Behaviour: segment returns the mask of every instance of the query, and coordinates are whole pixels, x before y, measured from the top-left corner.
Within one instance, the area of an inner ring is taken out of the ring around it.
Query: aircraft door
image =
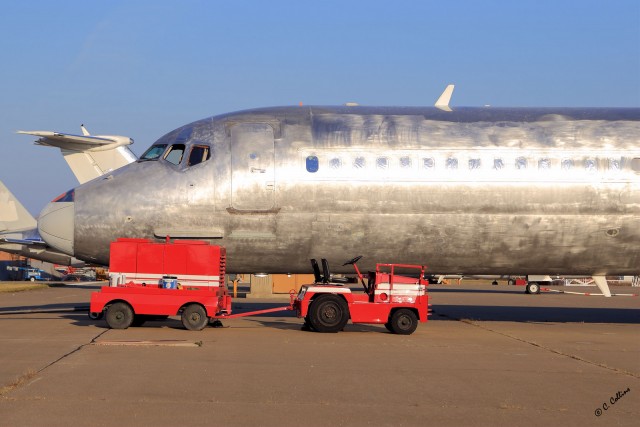
[[[232,205],[234,209],[250,211],[267,211],[275,207],[274,130],[269,124],[261,123],[241,123],[235,125],[231,128],[232,196]]]

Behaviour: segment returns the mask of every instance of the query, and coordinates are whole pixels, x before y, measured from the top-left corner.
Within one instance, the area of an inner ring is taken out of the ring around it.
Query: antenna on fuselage
[[[439,109],[445,111],[451,112],[452,110],[449,105],[455,85],[449,84],[445,89],[436,102],[434,106]]]

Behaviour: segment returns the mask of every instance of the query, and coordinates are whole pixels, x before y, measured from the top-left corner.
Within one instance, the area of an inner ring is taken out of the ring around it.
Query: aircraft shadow
[[[483,306],[461,305],[432,305],[433,314],[431,320],[460,320],[465,319],[482,321],[531,322],[546,323],[550,322],[569,323],[612,323],[631,324],[640,323],[640,310],[628,308],[597,308],[575,307],[533,307],[511,306]]]
[[[21,306],[0,307],[0,315],[27,314],[50,313],[83,311],[88,312],[89,308],[88,304],[79,305],[78,303],[59,303],[57,304],[52,304]]]

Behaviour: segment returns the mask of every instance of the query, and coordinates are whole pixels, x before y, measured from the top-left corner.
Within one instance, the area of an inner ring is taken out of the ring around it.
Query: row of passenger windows
[[[509,162],[503,158],[496,157],[492,161],[479,158],[467,158],[466,164],[455,157],[448,157],[442,161],[444,169],[454,170],[464,168],[471,170],[476,170],[489,167],[495,170],[501,170],[509,167]],[[536,160],[525,157],[518,157],[511,161],[514,169],[521,170],[535,168],[542,170],[549,170],[556,161],[547,157],[543,157]],[[596,172],[599,168],[598,158],[590,158],[577,160],[567,158],[559,160],[559,165],[562,170],[582,169],[589,172]],[[384,170],[396,165],[399,169],[411,169],[414,164],[414,158],[405,156],[393,160],[385,156],[381,156],[372,161],[376,169]],[[329,158],[327,167],[335,171],[348,167],[355,169],[364,169],[367,165],[368,159],[362,155],[346,161],[339,157]],[[621,158],[608,158],[600,163],[600,168],[616,171],[621,169]],[[321,162],[317,156],[311,155],[306,158],[306,170],[311,173],[319,172]],[[419,161],[419,168],[426,170],[436,169],[436,160],[432,157],[422,157]],[[634,171],[640,171],[640,159],[632,159],[631,166]]]
[[[167,148],[167,144],[158,144],[152,146],[141,156],[140,160],[144,161],[157,160],[161,157],[167,161],[175,165],[179,165],[185,156],[186,148],[185,144],[174,144]],[[187,158],[186,167],[190,167],[203,162],[210,158],[210,147],[206,145],[193,145],[191,148]]]

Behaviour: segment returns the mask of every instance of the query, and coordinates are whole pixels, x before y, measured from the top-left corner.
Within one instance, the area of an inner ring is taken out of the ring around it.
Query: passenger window
[[[191,150],[189,157],[188,166],[192,166],[204,162],[210,158],[209,146],[195,145]]]
[[[495,158],[494,161],[493,169],[498,170],[500,170],[504,168],[504,162],[502,158]]]
[[[411,168],[412,164],[411,158],[407,156],[405,156],[400,158],[400,167],[403,169]]]
[[[330,160],[329,164],[332,169],[340,169],[342,166],[342,160],[339,158],[334,158]]]
[[[387,169],[389,165],[389,162],[387,157],[380,157],[376,159],[376,165],[378,169]]]
[[[515,165],[516,169],[522,170],[527,168],[527,159],[524,157],[519,157],[515,159]]]
[[[457,158],[449,157],[446,161],[446,169],[457,169],[458,167],[458,160]]]
[[[540,158],[538,162],[538,169],[541,170],[546,170],[550,169],[551,165],[551,160],[548,158]]]
[[[359,169],[363,168],[366,166],[366,162],[365,158],[360,156],[361,157],[357,157],[354,159],[353,166],[354,168]]]
[[[423,163],[423,169],[430,170],[434,168],[435,164],[435,163],[433,158],[424,158],[422,159]]]
[[[594,159],[586,159],[584,162],[585,170],[588,172],[596,172],[597,170],[597,161]]]
[[[480,168],[481,164],[481,160],[477,158],[475,159],[469,159],[468,164],[469,170],[475,170]]]
[[[569,159],[563,159],[561,163],[561,168],[566,171],[570,170],[573,168],[574,164],[573,160]]]
[[[175,165],[179,165],[182,160],[185,149],[185,144],[173,144],[170,148],[164,158],[169,162]]]
[[[316,173],[319,169],[319,161],[317,156],[308,156],[306,159],[306,170],[311,173]]]
[[[616,171],[620,170],[620,160],[611,158],[609,160],[609,170]]]

